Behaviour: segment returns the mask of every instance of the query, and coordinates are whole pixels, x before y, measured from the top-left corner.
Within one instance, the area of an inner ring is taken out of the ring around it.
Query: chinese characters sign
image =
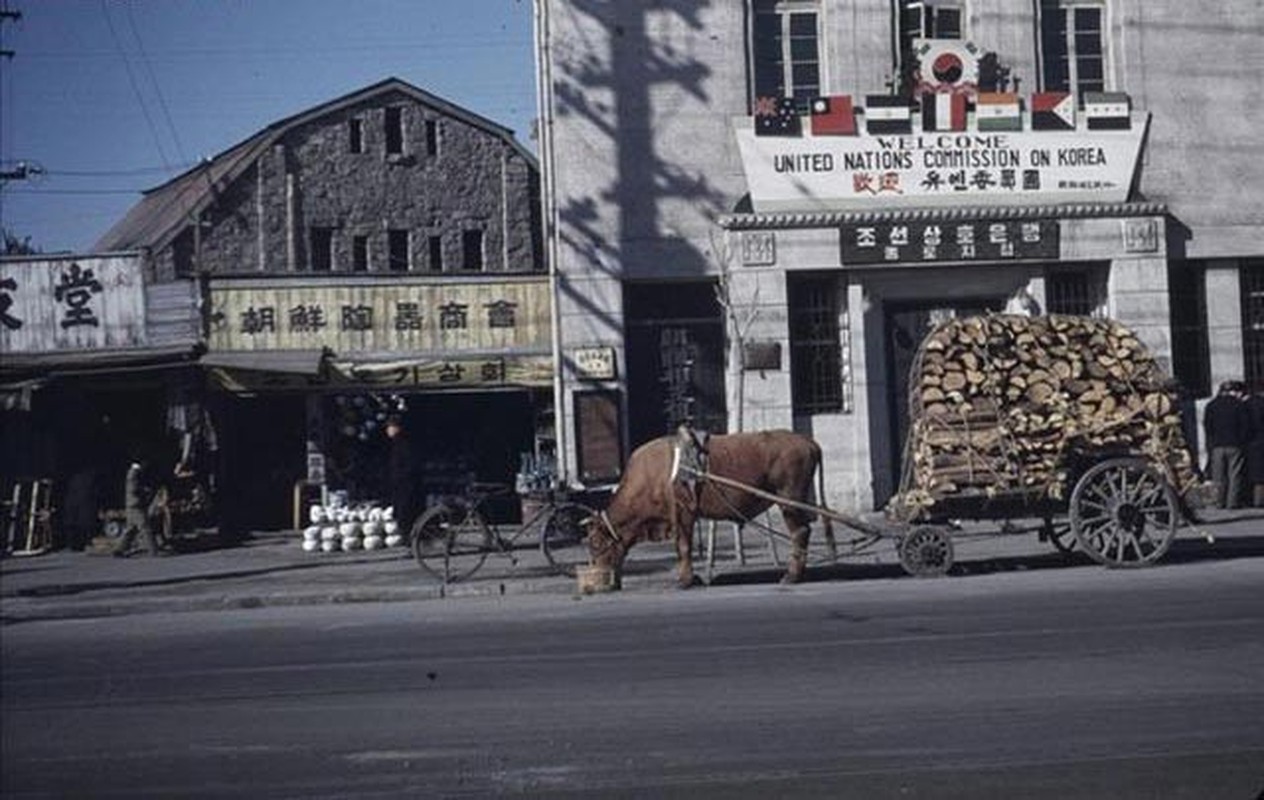
[[[824,137],[756,137],[747,117],[734,120],[734,129],[752,202],[757,211],[965,205],[990,206],[1074,202],[1121,202],[1127,200],[1149,116],[1141,112],[1126,130],[1040,130],[945,132],[915,130],[907,135],[867,135]]]
[[[37,258],[0,262],[0,352],[42,352],[58,350],[86,350],[140,347],[146,345],[144,289],[139,256],[117,255],[64,258]]]
[[[209,346],[214,350],[315,349],[326,347],[338,352],[429,353],[504,349],[549,351],[549,287],[543,278],[516,278],[492,281],[464,282],[323,283],[227,281],[212,283]]]
[[[1059,230],[1057,222],[1052,220],[1018,220],[998,221],[979,220],[975,221],[896,222],[849,225],[842,226],[842,259],[844,265],[874,264],[904,262],[975,261],[998,261],[1024,259],[1057,259],[1059,255]]]

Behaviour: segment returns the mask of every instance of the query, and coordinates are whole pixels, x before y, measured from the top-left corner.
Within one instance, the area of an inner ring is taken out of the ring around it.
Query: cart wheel
[[[596,514],[594,510],[577,503],[560,503],[549,512],[540,535],[540,547],[545,558],[556,574],[574,577],[578,566],[589,563],[590,557],[583,521]]]
[[[446,583],[456,582],[469,577],[481,566],[492,546],[491,531],[481,514],[475,508],[456,508],[446,505],[438,505],[427,510],[415,523],[412,530],[412,548],[414,557],[421,568],[432,576]]]
[[[1041,532],[1042,538],[1050,542],[1057,551],[1065,555],[1069,555],[1073,553],[1076,547],[1076,542],[1070,522],[1066,520],[1056,520],[1046,519],[1045,524]]]
[[[953,546],[949,533],[940,527],[918,526],[902,538],[898,545],[898,553],[902,567],[908,574],[918,577],[937,577],[945,575],[952,567],[954,560]]]
[[[1089,469],[1076,484],[1070,499],[1070,522],[1075,538],[1081,549],[1097,562],[1112,567],[1136,567],[1152,564],[1165,553],[1176,533],[1180,518],[1176,496],[1167,481],[1142,458],[1118,458],[1102,462]]]

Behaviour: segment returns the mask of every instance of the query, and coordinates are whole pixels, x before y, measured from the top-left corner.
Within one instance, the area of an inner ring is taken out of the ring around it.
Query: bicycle
[[[518,540],[529,531],[539,530],[538,546],[552,572],[574,578],[576,567],[589,561],[583,522],[597,512],[581,503],[570,501],[566,490],[556,490],[548,494],[544,503],[526,516],[513,532],[505,535],[497,524],[489,522],[484,509],[489,500],[515,493],[505,484],[473,483],[466,487],[463,495],[451,496],[428,508],[415,522],[411,531],[411,545],[414,558],[423,571],[446,584],[468,579],[482,566],[488,555],[495,554],[509,559],[513,565],[518,565]]]

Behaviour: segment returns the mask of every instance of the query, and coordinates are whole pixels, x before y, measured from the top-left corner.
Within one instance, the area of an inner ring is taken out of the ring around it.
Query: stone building
[[[403,413],[424,467],[419,492],[441,492],[471,478],[513,483],[521,454],[548,446],[552,393],[549,290],[541,256],[538,164],[510,130],[398,79],[389,79],[279,121],[147,194],[96,245],[97,251],[142,250],[158,283],[194,277],[201,282],[206,353],[199,359],[207,379],[207,401],[218,424],[221,487],[247,518],[229,521],[230,526],[288,527],[301,481],[347,491],[352,501],[383,498],[383,422],[388,414]]]
[[[908,363],[927,326],[944,317],[983,310],[1109,315],[1132,327],[1198,402],[1221,380],[1238,377],[1264,387],[1264,111],[1244,99],[1264,64],[1264,10],[1253,0],[1142,3],[1132,0],[753,0],[726,3],[540,0],[537,23],[547,250],[557,271],[565,417],[559,426],[568,474],[583,482],[616,474],[627,449],[686,420],[715,429],[793,428],[813,435],[824,446],[829,503],[841,508],[879,509],[895,489],[901,454]]]

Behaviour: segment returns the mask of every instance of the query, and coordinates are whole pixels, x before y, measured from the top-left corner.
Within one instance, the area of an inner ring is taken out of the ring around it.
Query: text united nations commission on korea
[[[1082,144],[1062,147],[1015,147],[1006,134],[981,135],[963,134],[923,135],[909,136],[883,136],[871,137],[878,147],[869,150],[788,154],[774,154],[773,167],[777,173],[828,173],[840,168],[846,171],[867,170],[909,170],[919,166],[926,169],[1056,167],[1087,167],[1108,165],[1105,149],[1099,146]]]

